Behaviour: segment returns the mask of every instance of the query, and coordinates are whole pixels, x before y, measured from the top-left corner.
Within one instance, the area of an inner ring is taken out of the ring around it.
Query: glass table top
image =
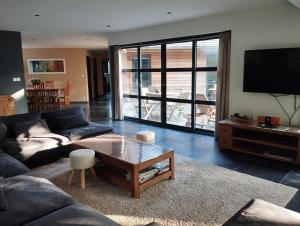
[[[156,145],[146,143],[115,134],[107,134],[98,136],[78,141],[73,144],[78,145],[84,148],[95,150],[97,153],[112,157],[133,164],[138,164],[146,161],[160,156],[168,152],[173,151],[172,149],[166,148]]]

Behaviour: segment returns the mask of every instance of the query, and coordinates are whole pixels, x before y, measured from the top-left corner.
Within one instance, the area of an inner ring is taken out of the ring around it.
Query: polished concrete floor
[[[112,126],[115,133],[116,133],[130,137],[134,137],[136,132],[140,130],[150,130],[155,132],[156,136],[156,144],[174,149],[176,153],[208,164],[217,165],[229,169],[257,177],[297,188],[300,189],[300,167],[294,165],[263,159],[256,157],[228,151],[220,151],[214,137],[205,135],[185,132],[152,126],[130,121],[111,121],[110,99],[108,95],[107,97],[100,98],[87,104],[80,104],[87,108],[87,110],[90,120],[99,123]],[[289,208],[300,212],[300,191],[287,206]]]

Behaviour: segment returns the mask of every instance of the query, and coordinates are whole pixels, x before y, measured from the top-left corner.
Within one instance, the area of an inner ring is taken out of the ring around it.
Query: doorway
[[[103,85],[104,95],[108,95],[110,94],[111,80],[110,75],[111,77],[110,72],[110,68],[109,59],[103,59],[102,62],[102,69],[103,81]]]
[[[87,68],[88,84],[89,99],[90,101],[95,99],[98,95],[98,70],[97,59],[89,56],[87,56],[86,59]]]
[[[93,100],[93,91],[92,87],[93,87],[92,81],[93,81],[92,77],[91,62],[91,58],[88,56],[86,56],[87,73],[88,79],[88,86],[89,100]]]

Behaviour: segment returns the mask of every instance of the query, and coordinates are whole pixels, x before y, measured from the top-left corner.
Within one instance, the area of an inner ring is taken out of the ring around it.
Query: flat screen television
[[[245,51],[244,64],[244,74],[243,91],[246,92],[269,93],[278,94],[300,94],[300,48],[285,48],[283,49],[273,49],[253,50],[249,50]]]

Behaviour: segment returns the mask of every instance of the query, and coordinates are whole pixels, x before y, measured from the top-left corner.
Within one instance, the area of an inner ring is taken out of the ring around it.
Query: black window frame
[[[115,47],[123,49],[132,48],[137,48],[137,53],[139,60],[141,56],[141,48],[148,46],[161,45],[161,68],[156,68],[142,69],[138,63],[138,69],[130,69],[124,70],[130,72],[138,72],[138,78],[141,85],[141,81],[140,72],[161,72],[161,97],[155,97],[141,96],[141,86],[139,85],[138,92],[138,95],[130,95],[124,94],[123,97],[136,98],[139,100],[139,113],[138,118],[126,117],[124,119],[131,120],[141,122],[147,124],[154,125],[162,127],[167,128],[177,129],[190,132],[199,132],[204,134],[213,135],[214,131],[196,128],[195,123],[195,109],[197,104],[208,105],[216,106],[216,101],[208,101],[196,100],[196,72],[217,72],[218,70],[217,66],[215,67],[197,67],[197,41],[201,41],[213,39],[220,39],[220,37],[223,32],[217,32],[208,34],[184,37],[175,38],[158,40],[154,41],[144,42],[114,46],[110,46],[110,52],[113,56],[113,51]],[[175,98],[167,98],[166,93],[166,73],[171,71],[174,72],[181,72],[188,71],[192,72],[192,96],[191,100],[186,100]],[[191,40],[193,44],[192,49],[192,68],[167,68],[166,61],[167,61],[166,54],[166,45],[169,44],[181,42],[187,42]],[[166,123],[166,102],[187,103],[191,104],[191,127],[187,127],[175,125],[170,124]],[[154,100],[161,101],[161,122],[157,122],[153,121],[145,120],[141,118],[141,99],[150,100]],[[114,99],[113,101],[113,116],[114,114]]]

